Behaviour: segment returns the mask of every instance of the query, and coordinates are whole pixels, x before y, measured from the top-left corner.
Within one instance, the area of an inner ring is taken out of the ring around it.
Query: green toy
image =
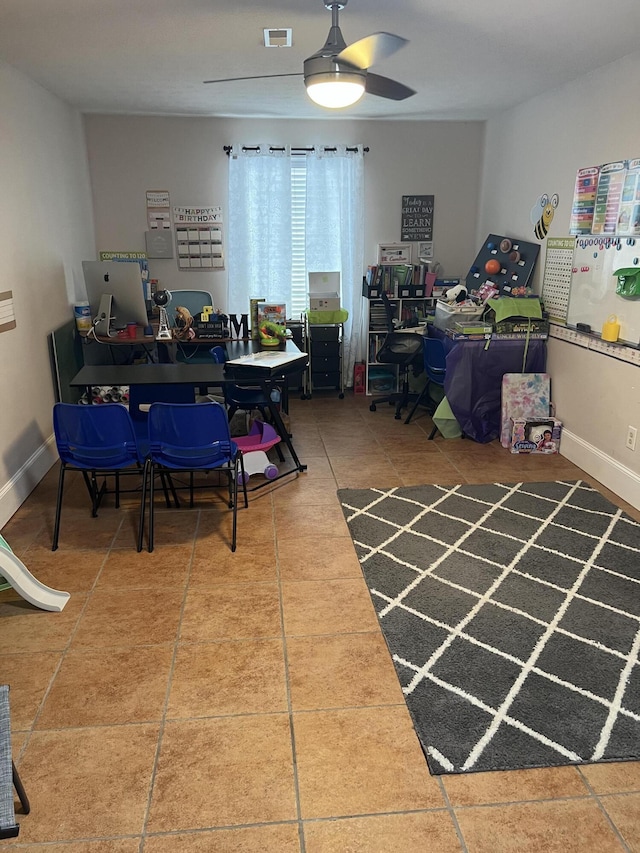
[[[637,267],[633,268],[623,268],[615,271],[614,274],[617,278],[616,294],[625,297],[636,297],[640,296],[640,268]]]

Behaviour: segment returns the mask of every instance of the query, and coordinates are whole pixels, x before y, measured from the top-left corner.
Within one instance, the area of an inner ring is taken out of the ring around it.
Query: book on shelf
[[[430,273],[428,264],[381,264],[379,265],[368,265],[365,277],[366,283],[369,288],[379,288],[387,293],[391,298],[408,298],[402,296],[402,292],[411,287],[424,287],[424,296],[429,298],[435,279],[435,274]]]

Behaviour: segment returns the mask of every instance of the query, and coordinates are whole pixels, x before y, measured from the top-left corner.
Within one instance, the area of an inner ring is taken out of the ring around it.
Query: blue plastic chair
[[[237,445],[231,439],[228,420],[224,407],[217,402],[192,404],[153,403],[149,411],[149,455],[146,460],[142,502],[141,523],[139,534],[138,551],[142,551],[142,530],[147,489],[149,493],[149,519],[148,550],[152,553],[154,545],[154,482],[156,473],[184,472],[192,474],[196,471],[220,470],[227,474],[229,483],[229,506],[233,511],[233,522],[231,551],[236,549],[238,482],[242,481],[245,507],[248,503],[242,454]],[[193,503],[193,478],[190,482],[191,506]]]
[[[141,451],[146,457],[148,449],[148,412],[151,404],[156,402],[179,403],[195,403],[195,391],[193,386],[185,384],[175,384],[161,383],[159,384],[138,384],[129,386],[129,413],[133,422],[135,431]]]
[[[100,504],[107,490],[106,475],[115,475],[115,507],[119,507],[121,473],[136,473],[141,477],[145,460],[139,448],[131,418],[125,405],[114,403],[92,406],[64,403],[55,403],[53,411],[53,424],[56,443],[61,463],[60,468],[52,549],[56,550],[58,545],[65,476],[68,470],[82,472],[92,503],[92,517],[96,517]],[[100,487],[97,480],[101,476],[105,477]],[[141,523],[143,518],[141,505]]]
[[[129,387],[129,413],[133,423],[140,452],[146,459],[149,451],[148,436],[148,412],[151,404],[155,402],[180,403],[195,403],[195,391],[193,386],[184,384],[159,383],[161,384],[134,384]],[[178,497],[171,478],[162,473],[160,477],[167,508],[171,506],[169,495],[170,488],[175,506],[179,505]]]
[[[435,412],[436,407],[429,394],[429,385],[432,383],[444,388],[446,372],[446,356],[443,343],[440,339],[423,336],[423,351],[424,367],[428,380],[420,395],[406,419],[405,424],[409,423],[419,405],[424,405],[432,416]],[[429,436],[429,440],[433,440],[437,431],[435,424]]]

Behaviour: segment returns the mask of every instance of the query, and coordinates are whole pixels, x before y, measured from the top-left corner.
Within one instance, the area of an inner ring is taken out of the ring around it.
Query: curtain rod
[[[317,149],[313,146],[310,147],[291,147],[290,149],[292,153],[314,152]],[[258,146],[242,146],[242,151],[260,151],[262,147]],[[286,147],[282,146],[269,146],[269,151],[284,151]],[[223,146],[225,153],[229,156],[232,152],[234,146]],[[333,152],[338,151],[336,147],[326,146],[322,149],[326,152]],[[355,152],[359,149],[356,147],[351,147],[347,146],[346,151]],[[369,153],[369,147],[363,147],[363,153]]]

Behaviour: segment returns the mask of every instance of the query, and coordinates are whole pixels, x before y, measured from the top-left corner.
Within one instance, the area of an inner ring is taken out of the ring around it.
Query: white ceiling
[[[304,118],[482,119],[637,50],[640,31],[640,1],[628,0],[502,0],[350,0],[340,15],[340,26],[347,45],[378,30],[392,32],[411,40],[407,46],[372,70],[414,88],[418,94],[400,103],[369,95],[349,109],[331,113],[309,102],[301,76],[204,85],[206,79],[301,72],[303,61],[324,44],[332,19],[322,0],[46,0],[0,0],[0,58],[84,112],[172,115]],[[293,27],[293,47],[265,49],[262,41],[264,28]]]

